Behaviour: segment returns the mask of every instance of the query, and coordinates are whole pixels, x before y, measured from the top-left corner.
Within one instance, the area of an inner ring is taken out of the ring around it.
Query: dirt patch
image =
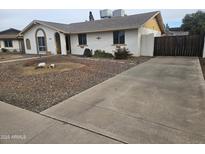
[[[205,80],[205,58],[199,58],[201,66],[202,72]]]
[[[79,68],[85,66],[85,65],[80,64],[76,63],[69,62],[65,63],[55,63],[55,67],[53,68],[48,67],[50,64],[47,64],[47,67],[44,68],[40,68],[38,69],[37,70],[36,65],[34,65],[26,67],[25,66],[18,69],[22,69],[23,76],[24,75],[34,75],[46,73],[55,73],[53,72],[60,73],[66,71],[70,71],[70,70]]]
[[[7,103],[32,111],[36,112],[40,112],[70,97],[81,92],[118,74],[138,64],[146,61],[151,58],[145,57],[141,57],[135,58],[131,60],[107,60],[105,59],[101,60],[82,58],[71,56],[53,56],[51,57],[44,57],[40,59],[31,60],[0,64],[0,100]],[[56,70],[48,70],[43,72],[35,72],[34,67],[38,62],[45,62],[49,64],[53,63],[57,65]]]

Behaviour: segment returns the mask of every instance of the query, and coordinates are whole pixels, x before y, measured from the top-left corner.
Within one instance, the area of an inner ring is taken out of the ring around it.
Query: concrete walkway
[[[139,65],[108,80],[52,107],[39,114],[15,107],[6,103],[0,102],[0,143],[205,143],[205,84],[200,68],[199,62],[197,58],[173,57],[158,57]]]
[[[52,107],[41,113],[42,114],[68,123],[74,125],[105,135],[125,143],[205,143],[205,86],[198,58],[174,57],[157,57],[147,62],[137,66],[77,95],[57,105]],[[52,136],[47,136],[47,141],[49,141]],[[45,137],[41,138],[45,140]]]

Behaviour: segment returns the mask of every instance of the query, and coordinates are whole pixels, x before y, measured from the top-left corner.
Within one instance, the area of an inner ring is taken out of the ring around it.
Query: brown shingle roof
[[[21,31],[13,28],[11,28],[0,32],[0,39],[17,39],[17,37],[20,32]]]
[[[84,22],[78,23],[74,23],[69,25],[69,31],[72,33],[77,33],[90,32],[103,31],[107,31],[123,29],[136,29],[143,25],[143,24],[158,12],[150,12],[148,13],[138,14],[134,15],[119,17],[113,17],[109,19],[105,19],[93,21]]]
[[[32,22],[37,23],[49,26],[55,29],[61,30],[61,31],[65,32],[69,32],[69,24],[58,23],[45,21],[35,20]]]
[[[151,12],[133,15],[126,16],[120,17],[113,17],[109,19],[103,19],[99,20],[82,22],[78,23],[64,24],[59,23],[36,20],[35,20],[25,28],[22,32],[23,33],[29,29],[32,25],[37,23],[38,24],[46,25],[47,26],[63,32],[66,33],[83,33],[94,32],[109,31],[127,29],[136,29],[143,25],[143,24],[151,18],[160,13],[157,11],[154,12]]]

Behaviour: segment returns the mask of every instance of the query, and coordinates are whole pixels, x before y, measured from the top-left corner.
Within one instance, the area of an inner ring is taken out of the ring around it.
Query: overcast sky
[[[92,11],[95,19],[99,19],[100,17],[99,10],[95,10],[91,9],[92,10],[82,9],[80,10],[76,9],[60,10],[54,9],[56,10],[0,10],[0,31],[9,28],[15,28],[21,30],[33,20],[35,19],[40,20],[50,21],[62,23],[66,23],[81,22],[87,20],[89,15],[89,11]],[[168,23],[170,27],[174,27],[179,26],[181,25],[182,19],[185,15],[186,14],[195,12],[198,10],[188,10],[190,9],[183,10],[185,9],[181,10],[165,9],[167,10],[160,10],[165,24]],[[143,10],[135,9],[137,10],[131,9],[133,10],[125,10],[126,14],[129,15],[145,12],[153,11],[157,11],[155,10]]]

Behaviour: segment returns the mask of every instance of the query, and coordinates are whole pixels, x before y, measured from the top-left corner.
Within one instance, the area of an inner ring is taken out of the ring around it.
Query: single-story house
[[[24,51],[24,48],[23,37],[18,35],[21,31],[13,28],[11,28],[0,32],[0,50],[1,52],[4,48],[5,49],[12,52],[12,51],[19,52]]]
[[[24,28],[20,34],[23,35],[25,47],[25,53],[30,54],[47,54],[45,53],[68,55],[66,54],[82,55],[86,47],[93,50],[93,51],[98,49],[103,50],[106,52],[113,53],[113,50],[117,47],[124,47],[128,48],[131,53],[135,56],[140,56],[141,35],[152,34],[155,36],[159,36],[166,32],[165,31],[163,21],[161,15],[159,11],[154,11],[156,12],[151,12],[133,15],[112,17],[107,19],[103,19],[91,21],[87,21],[78,23],[65,24],[43,21],[36,20],[32,21],[29,25]]]

